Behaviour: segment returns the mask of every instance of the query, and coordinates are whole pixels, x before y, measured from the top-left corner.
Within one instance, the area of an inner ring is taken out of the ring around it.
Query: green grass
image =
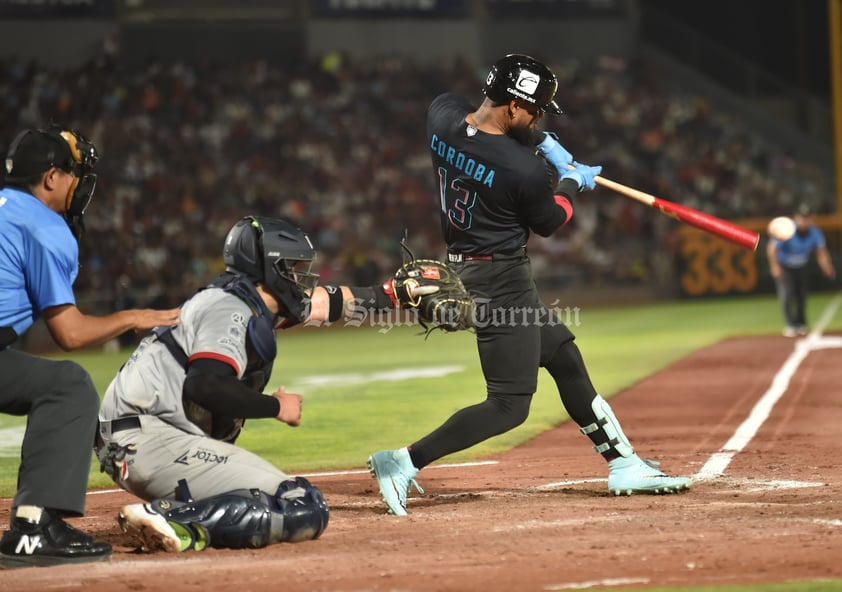
[[[305,396],[303,425],[293,429],[274,420],[249,420],[238,443],[290,472],[363,467],[370,451],[406,445],[426,434],[461,407],[483,400],[485,391],[472,334],[433,333],[425,342],[417,327],[399,327],[383,334],[374,328],[296,329],[279,335],[279,352],[269,389],[282,385]],[[583,305],[573,329],[596,388],[608,398],[697,349],[731,336],[780,333],[781,323],[779,308],[773,296],[762,297],[670,302],[631,307],[589,308]],[[521,427],[447,458],[453,461],[471,459],[512,448],[567,419],[549,375],[541,373],[530,417]],[[129,352],[112,353],[86,352],[67,356],[79,362],[90,372],[101,394]],[[14,493],[19,450],[19,433],[0,431],[0,495],[7,498]],[[447,375],[404,379],[387,373],[399,370],[416,372],[433,367],[452,369]],[[834,294],[814,294],[810,301],[810,318],[817,319]],[[93,463],[89,485],[93,488],[114,487]],[[0,430],[17,429],[24,425],[25,419],[0,414]],[[832,322],[829,330],[842,331],[842,312]],[[332,380],[326,384],[313,383],[316,378]]]
[[[690,587],[624,588],[623,592],[746,592],[837,592],[842,590],[842,580],[816,580],[814,581],[802,581],[776,584],[736,585]]]

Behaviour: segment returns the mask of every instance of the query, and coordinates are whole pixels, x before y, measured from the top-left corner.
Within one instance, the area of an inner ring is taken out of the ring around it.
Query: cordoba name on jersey
[[[495,170],[455,149],[442,140],[434,133],[431,139],[430,149],[446,162],[474,180],[492,188],[495,174]]]

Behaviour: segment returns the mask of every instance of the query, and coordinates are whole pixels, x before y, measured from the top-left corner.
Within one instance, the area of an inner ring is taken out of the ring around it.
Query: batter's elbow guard
[[[296,477],[295,480],[288,480],[281,483],[276,494],[276,501],[279,513],[282,514],[283,523],[281,541],[288,542],[297,542],[317,539],[327,527],[329,519],[329,508],[320,490],[303,477]]]

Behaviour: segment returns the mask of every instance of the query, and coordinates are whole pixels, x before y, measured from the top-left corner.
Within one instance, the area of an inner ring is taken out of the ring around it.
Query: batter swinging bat
[[[662,199],[597,175],[594,181],[600,185],[652,207],[657,209],[662,213],[675,219],[694,226],[702,230],[730,241],[750,250],[756,250],[760,237],[758,233],[722,219],[682,205]]]

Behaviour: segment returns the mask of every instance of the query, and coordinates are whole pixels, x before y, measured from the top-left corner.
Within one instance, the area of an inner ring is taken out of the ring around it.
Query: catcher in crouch
[[[393,281],[377,287],[316,286],[318,276],[310,272],[315,253],[307,235],[285,220],[248,216],[237,222],[228,233],[222,252],[227,271],[184,303],[178,326],[158,327],[141,342],[108,387],[100,409],[96,452],[102,467],[120,487],[149,502],[125,505],[117,517],[123,531],[132,535],[141,549],[176,552],[211,547],[256,548],[279,542],[317,539],[328,525],[329,509],[319,489],[301,477],[292,477],[256,455],[234,444],[246,418],[275,418],[293,427],[301,423],[301,396],[281,389],[264,396],[276,354],[276,328],[284,329],[308,320],[338,320],[362,303],[379,310],[394,306]],[[439,288],[409,283],[401,286],[403,299],[415,301]]]
[[[555,99],[557,78],[544,64],[527,55],[510,54],[495,62],[485,81],[483,103],[478,107],[451,92],[440,95],[428,106],[427,137],[438,193],[435,197],[450,263],[472,295],[486,299],[485,314],[478,314],[476,332],[478,350],[487,388],[486,399],[459,411],[431,433],[405,447],[373,453],[367,461],[390,513],[405,516],[408,489],[421,469],[436,460],[519,426],[527,418],[540,366],[546,369],[555,380],[564,408],[608,463],[608,490],[615,494],[679,492],[692,486],[689,478],[668,476],[636,455],[609,404],[595,391],[571,331],[561,323],[548,321],[553,313],[540,302],[525,248],[531,230],[548,237],[572,217],[571,199],[577,192],[593,189],[601,167],[578,164],[555,138],[535,128],[545,113],[561,114]]]

